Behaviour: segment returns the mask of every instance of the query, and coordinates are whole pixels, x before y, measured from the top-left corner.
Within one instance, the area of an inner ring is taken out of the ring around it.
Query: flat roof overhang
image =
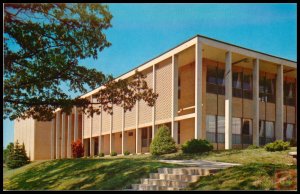
[[[263,60],[278,64],[282,64],[289,67],[297,69],[297,62],[287,59],[275,56],[246,48],[232,44],[218,40],[203,36],[199,34],[172,48],[158,56],[153,58],[131,70],[115,78],[115,80],[124,79],[128,78],[134,75],[135,70],[142,71],[169,58],[173,55],[178,53],[194,45],[198,42],[200,42],[206,45],[235,53],[241,54],[246,56]],[[78,97],[85,98],[90,96],[96,93],[96,92],[101,89],[105,86],[100,86],[100,87]],[[55,112],[60,110],[58,108]]]

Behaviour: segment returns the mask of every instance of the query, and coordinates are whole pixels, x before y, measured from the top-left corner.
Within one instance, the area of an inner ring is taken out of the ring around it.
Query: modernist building
[[[198,35],[115,79],[128,79],[133,75],[136,69],[144,73],[148,84],[159,96],[154,107],[149,107],[142,101],[138,102],[132,111],[123,113],[122,108],[117,106],[113,107],[114,114],[112,116],[104,112],[89,119],[75,106],[71,115],[66,115],[59,110],[55,111],[55,119],[51,122],[39,122],[31,119],[15,122],[15,140],[23,141],[32,160],[45,159],[53,159],[71,157],[71,142],[79,138],[83,139],[85,150],[85,155],[95,155],[101,152],[108,154],[114,151],[121,155],[126,151],[133,153],[142,153],[149,152],[149,146],[157,128],[163,124],[169,126],[172,136],[177,143],[181,144],[193,138],[206,139],[213,143],[215,149],[244,148],[251,144],[260,145],[279,139],[288,140],[296,137],[297,122],[296,79],[297,66],[296,62],[255,51],[202,36]],[[93,96],[99,88],[80,96],[94,101]]]

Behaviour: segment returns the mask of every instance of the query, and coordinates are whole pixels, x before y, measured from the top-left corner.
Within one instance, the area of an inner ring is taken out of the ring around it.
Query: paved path
[[[209,161],[203,160],[158,160],[161,162],[176,164],[179,164],[191,166],[197,166],[205,168],[226,168],[234,166],[241,165],[241,164],[232,163],[218,162]]]

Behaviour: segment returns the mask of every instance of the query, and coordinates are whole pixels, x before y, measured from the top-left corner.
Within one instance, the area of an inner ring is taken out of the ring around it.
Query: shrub
[[[250,145],[246,148],[249,149],[258,149],[260,147],[255,145],[254,145]]]
[[[101,152],[97,155],[100,157],[104,157],[104,153]]]
[[[73,157],[75,158],[79,158],[84,156],[84,148],[82,144],[81,139],[76,140],[75,142],[73,141],[71,145]]]
[[[206,140],[197,139],[193,139],[184,143],[181,148],[182,148],[183,153],[200,153],[207,152],[213,150],[213,145],[211,143]]]
[[[159,128],[152,141],[150,145],[150,153],[153,155],[160,155],[169,153],[173,153],[177,151],[175,142],[171,136],[169,130],[167,126],[163,125],[163,126]]]
[[[297,145],[297,143],[296,138],[295,140],[294,138],[290,140],[290,146],[292,147],[296,147]]]
[[[7,145],[6,149],[3,150],[3,163],[7,163],[8,162],[8,158],[11,152],[13,152],[14,148],[14,144],[11,142]]]
[[[110,153],[110,156],[117,156],[117,153],[114,151]]]
[[[280,151],[289,149],[290,144],[289,142],[285,142],[281,140],[277,140],[277,141],[270,143],[269,142],[266,146],[265,144],[265,150],[268,151],[272,152],[276,151]]]
[[[7,166],[12,169],[20,167],[25,165],[26,164],[30,163],[29,157],[27,156],[24,143],[20,146],[17,140],[16,143],[14,146],[13,150],[10,151],[8,156],[7,159]]]
[[[130,155],[130,152],[129,151],[125,151],[124,154],[125,156]]]

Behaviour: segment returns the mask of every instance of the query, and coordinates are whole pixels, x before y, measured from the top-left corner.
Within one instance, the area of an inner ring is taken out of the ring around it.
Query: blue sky
[[[118,76],[149,60],[192,37],[198,34],[251,49],[277,56],[296,61],[297,33],[296,4],[187,4],[144,4],[109,4],[109,9],[113,16],[112,23],[113,27],[106,31],[107,39],[112,43],[111,47],[105,49],[99,56],[97,60],[89,59],[83,60],[81,64],[97,69],[107,74]],[[13,122],[4,119],[3,132],[3,145],[5,148],[8,143],[13,141]]]

